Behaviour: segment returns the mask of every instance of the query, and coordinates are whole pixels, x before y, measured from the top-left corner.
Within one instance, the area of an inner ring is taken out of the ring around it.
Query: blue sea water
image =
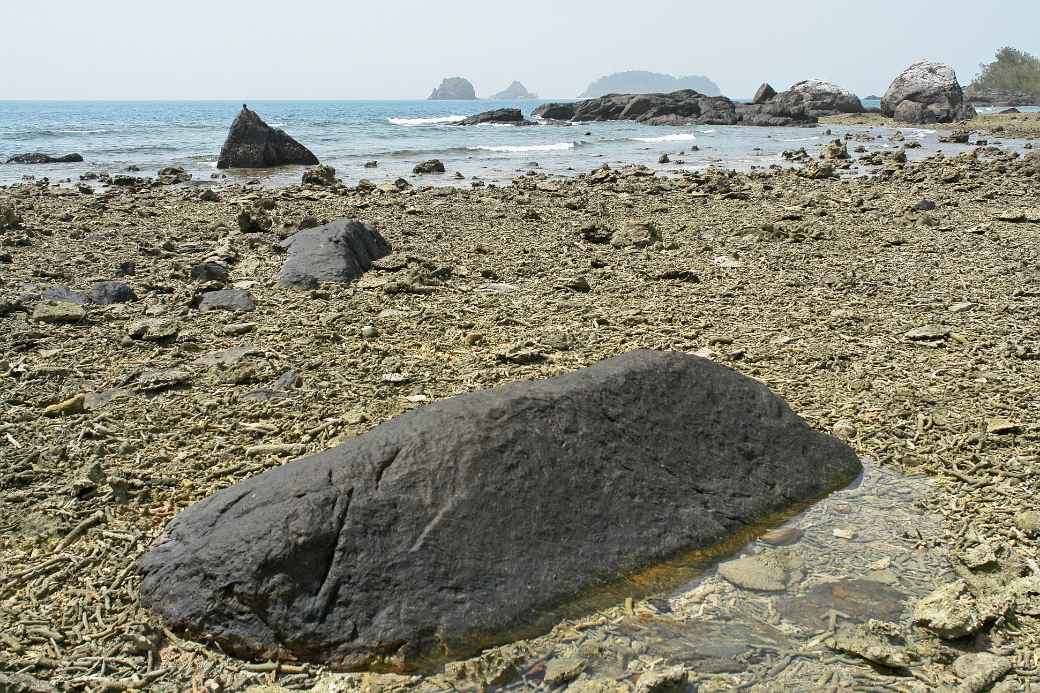
[[[659,168],[701,169],[713,164],[740,169],[777,163],[783,150],[826,142],[826,128],[760,128],[719,126],[655,127],[628,122],[590,123],[566,127],[542,124],[534,127],[494,126],[461,127],[451,124],[462,117],[494,108],[514,106],[529,114],[541,101],[272,101],[249,103],[268,123],[283,129],[311,149],[322,162],[333,165],[342,179],[353,183],[362,177],[377,180],[408,176],[417,162],[434,157],[443,160],[449,171],[489,181],[502,181],[535,167],[561,175],[587,171],[604,163],[638,163],[656,167],[661,154],[668,151],[674,163]],[[83,154],[84,164],[40,165],[0,165],[0,185],[12,184],[27,176],[72,179],[88,171],[115,173],[136,165],[143,176],[154,175],[162,166],[183,165],[198,180],[209,180],[213,174],[224,175],[215,168],[220,147],[241,104],[237,102],[58,102],[0,101],[0,162],[18,153]],[[265,183],[278,185],[299,181],[300,169],[289,167],[274,170],[225,172],[232,182],[259,177]],[[916,157],[935,150],[936,136],[932,130],[910,128],[903,133],[921,140],[927,146],[914,152]],[[368,160],[379,161],[378,169],[363,168]],[[879,141],[875,147],[892,146]],[[846,130],[834,128],[834,136]]]

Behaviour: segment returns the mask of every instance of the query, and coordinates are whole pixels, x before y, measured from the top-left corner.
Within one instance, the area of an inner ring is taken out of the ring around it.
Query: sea
[[[424,176],[424,183],[456,184],[455,171],[472,181],[503,182],[534,169],[561,175],[574,175],[606,164],[642,164],[665,171],[694,170],[715,166],[744,170],[781,163],[784,150],[816,146],[857,127],[767,128],[728,126],[655,127],[629,122],[589,123],[564,126],[543,123],[530,127],[491,125],[464,127],[454,125],[463,117],[494,108],[519,107],[527,116],[544,101],[267,101],[248,104],[270,125],[283,129],[313,151],[321,161],[336,168],[338,177],[352,184],[365,177],[376,182],[410,176],[416,163],[433,158],[441,159],[449,171],[443,176]],[[88,172],[122,173],[136,166],[138,176],[154,176],[163,166],[183,166],[197,183],[254,181],[276,186],[300,181],[300,167],[259,170],[217,171],[218,153],[241,103],[228,101],[122,101],[118,102],[0,101],[0,163],[17,154],[39,152],[56,156],[79,152],[86,160],[81,164],[35,165],[0,164],[0,185],[10,185],[31,177],[70,182]],[[942,149],[955,153],[965,148],[939,144],[935,129],[903,128],[903,136],[923,143],[910,154],[917,159]],[[868,149],[900,146],[885,139],[866,144]],[[662,153],[669,153],[671,163],[657,163]],[[365,168],[368,161],[378,161],[377,168]],[[867,100],[864,106],[877,106],[879,102]]]

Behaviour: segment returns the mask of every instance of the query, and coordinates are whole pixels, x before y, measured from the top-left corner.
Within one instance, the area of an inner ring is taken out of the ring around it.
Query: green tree
[[[981,90],[995,90],[1017,92],[1023,92],[1036,97],[1040,97],[1040,59],[1024,51],[1011,47],[1005,47],[997,51],[994,62],[980,65],[980,72],[973,85]]]

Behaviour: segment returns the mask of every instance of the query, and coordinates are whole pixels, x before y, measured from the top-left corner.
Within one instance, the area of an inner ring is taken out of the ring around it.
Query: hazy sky
[[[832,80],[862,95],[883,91],[899,70],[922,56],[953,64],[963,84],[1004,44],[1040,53],[1040,0],[1008,0],[927,2],[923,0],[829,0],[705,2],[694,0],[542,0],[538,2],[490,0],[204,0],[0,0],[0,99],[304,99],[425,98],[444,76],[464,75],[475,84],[479,96],[487,96],[517,79],[544,97],[574,97],[598,76],[627,69],[645,69],[676,74],[706,74],[730,97],[748,97],[764,79],[781,89],[802,78]]]

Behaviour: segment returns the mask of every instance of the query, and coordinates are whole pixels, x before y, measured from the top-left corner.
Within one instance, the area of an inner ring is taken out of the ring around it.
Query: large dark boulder
[[[859,98],[854,94],[834,84],[818,80],[806,80],[795,84],[786,91],[766,97],[771,88],[765,83],[759,90],[752,105],[739,107],[738,112],[741,117],[741,124],[760,126],[800,126],[817,124],[818,118],[845,113],[864,113],[864,108]]]
[[[682,90],[666,94],[612,94],[571,104],[546,104],[535,109],[534,114],[548,119],[582,122],[628,120],[651,125],[736,124],[738,120],[733,102],[724,97],[709,97],[692,90]],[[570,116],[562,119],[561,114]]]
[[[218,169],[239,168],[261,168],[288,165],[318,165],[319,161],[313,153],[282,130],[269,126],[253,111],[244,105],[234,121],[221,151],[217,165]]]
[[[83,156],[77,153],[56,157],[41,153],[28,153],[10,157],[7,161],[8,164],[44,164],[67,163],[79,163],[84,161]]]
[[[944,123],[973,118],[976,114],[974,107],[964,101],[964,95],[954,70],[948,65],[936,62],[920,61],[907,68],[893,81],[881,101],[881,113],[899,121],[917,124]]]
[[[322,661],[341,668],[363,667],[384,656],[402,667],[424,654],[457,657],[553,622],[553,610],[593,587],[604,586],[691,549],[713,545],[778,512],[820,496],[851,481],[862,469],[848,446],[811,428],[763,385],[708,360],[680,353],[636,351],[554,379],[516,383],[440,401],[404,414],[327,452],[253,476],[190,507],[173,520],[141,562],[141,602],[174,628],[242,656]]]
[[[389,254],[390,247],[380,233],[373,227],[354,220],[338,220],[328,224],[301,231],[280,243],[288,251],[288,256],[277,277],[278,282],[283,286],[301,289],[313,289],[324,283],[345,283],[357,278],[370,268],[373,261]]]
[[[428,100],[476,100],[477,97],[473,85],[467,80],[461,77],[455,77],[444,79],[439,87],[434,89]]]
[[[465,118],[456,124],[461,125],[502,124],[521,125],[532,125],[532,122],[525,120],[520,109],[514,108],[502,108],[484,112]]]

